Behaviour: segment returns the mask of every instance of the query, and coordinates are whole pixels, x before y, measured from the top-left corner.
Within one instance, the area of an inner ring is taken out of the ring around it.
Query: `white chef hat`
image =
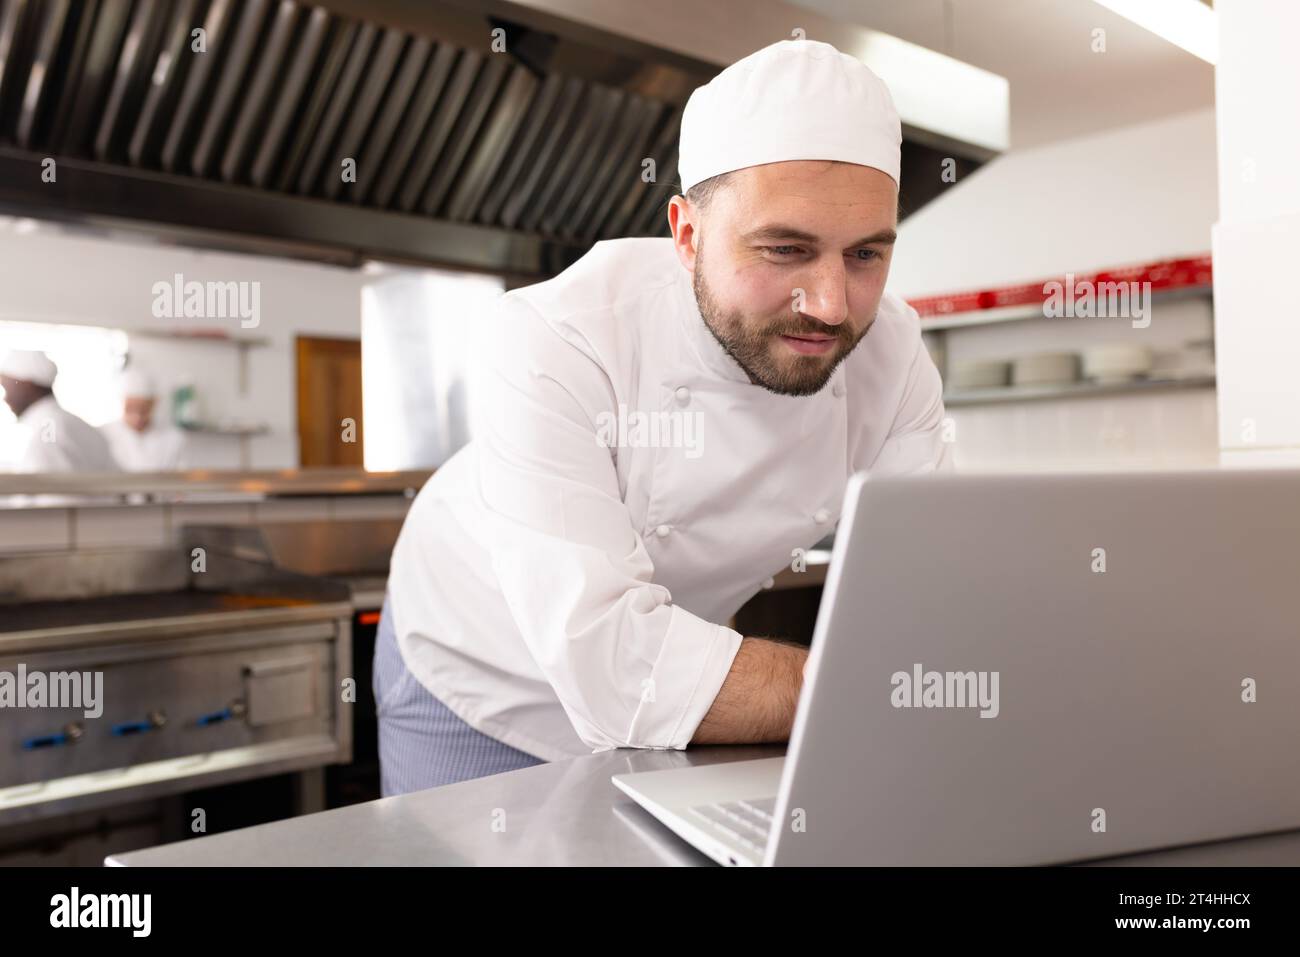
[[[135,368],[128,368],[122,373],[119,382],[123,397],[147,398],[155,398],[157,394],[157,388],[154,379],[145,371]]]
[[[52,387],[57,374],[57,367],[43,352],[24,350],[11,350],[0,362],[0,375],[46,387]]]
[[[709,177],[752,166],[792,160],[835,160],[877,168],[899,182],[901,127],[890,93],[878,76],[857,59],[822,41],[784,40],[765,47],[724,69],[709,83],[696,89],[687,102],[680,126],[679,171],[683,192]]]

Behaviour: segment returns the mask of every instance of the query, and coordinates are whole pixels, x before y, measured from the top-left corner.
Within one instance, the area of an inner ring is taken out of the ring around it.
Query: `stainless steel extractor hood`
[[[766,37],[753,19],[751,0],[711,3],[707,30],[691,30],[690,4],[652,5],[582,2],[493,2],[489,0],[324,0],[316,5],[274,0],[0,0],[0,211],[102,228],[144,230],[171,241],[357,263],[371,257],[536,278],[557,272],[601,238],[667,233],[663,209],[675,190],[677,130],[682,106],[691,90],[732,59],[788,32],[782,22]],[[964,173],[999,151],[985,130],[928,121],[909,95],[899,104],[905,118],[904,209],[914,210],[943,186],[930,168],[950,156]],[[785,6],[794,22],[814,21],[824,38],[871,58],[870,31],[819,20],[800,8],[763,0],[766,13]],[[673,17],[693,41],[689,49],[670,42]],[[642,181],[643,159],[655,159],[655,181]],[[196,53],[195,30],[203,30],[206,50]],[[344,163],[354,164],[355,182],[344,177]]]

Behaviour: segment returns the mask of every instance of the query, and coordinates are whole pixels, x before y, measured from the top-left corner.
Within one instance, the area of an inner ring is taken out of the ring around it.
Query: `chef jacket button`
[[[820,525],[825,524],[830,520],[830,514],[827,509],[823,508],[816,511],[813,517],[815,522]]]
[[[774,578],[770,577],[763,582],[762,587],[765,590],[772,589],[775,583]]]
[[[690,402],[691,395],[690,390],[686,387],[682,386],[677,388],[674,393],[675,397],[679,404],[685,405]]]
[[[845,388],[842,382],[837,381],[832,384],[832,395],[838,398],[841,397],[845,394]]]
[[[659,524],[655,530],[655,534],[660,538],[665,538],[671,533],[671,526],[666,524]]]

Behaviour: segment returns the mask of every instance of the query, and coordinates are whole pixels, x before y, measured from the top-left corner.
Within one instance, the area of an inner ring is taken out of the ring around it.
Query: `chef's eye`
[[[867,262],[879,258],[879,253],[869,248],[863,247],[854,251],[853,255],[856,260]]]
[[[792,245],[781,245],[765,247],[768,252],[778,258],[789,258],[797,254],[801,251],[799,247]]]

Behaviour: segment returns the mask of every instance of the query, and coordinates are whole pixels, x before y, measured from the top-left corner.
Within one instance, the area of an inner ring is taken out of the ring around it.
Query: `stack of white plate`
[[[1191,342],[1183,344],[1183,348],[1153,353],[1152,364],[1148,374],[1152,379],[1171,380],[1194,378],[1213,377],[1215,373],[1214,355],[1212,343]]]
[[[1067,384],[1077,381],[1079,373],[1079,356],[1074,353],[1045,353],[1017,358],[1012,365],[1012,383],[1018,386]]]
[[[1010,363],[1003,360],[966,360],[953,363],[949,376],[948,388],[956,390],[1003,387],[1007,385],[1010,371]]]
[[[1083,373],[1085,377],[1099,383],[1114,383],[1132,381],[1149,374],[1153,363],[1151,351],[1147,347],[1124,344],[1109,344],[1089,348],[1083,352]]]

